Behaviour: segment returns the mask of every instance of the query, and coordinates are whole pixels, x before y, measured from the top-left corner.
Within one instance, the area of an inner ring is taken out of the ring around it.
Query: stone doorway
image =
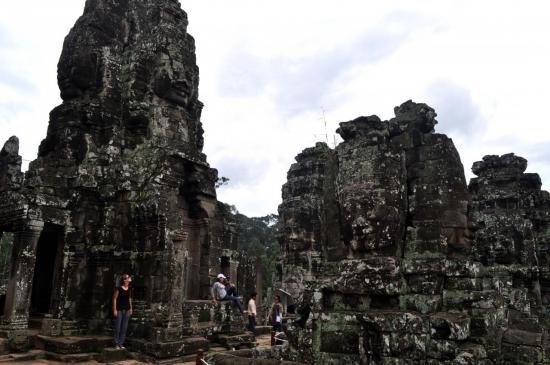
[[[40,318],[47,314],[52,313],[53,303],[55,300],[55,290],[58,279],[62,258],[64,242],[64,231],[62,226],[46,223],[37,244],[36,255],[30,309],[29,313],[32,318]]]
[[[206,220],[203,219],[199,220],[188,220],[184,221],[184,231],[188,233],[185,247],[187,251],[186,264],[186,273],[184,298],[187,300],[199,300],[208,298],[210,291],[210,280],[208,275],[209,251],[209,240]]]
[[[230,257],[226,256],[222,256],[220,259],[220,272],[227,276],[231,276],[232,274],[230,268],[231,270],[231,264]]]
[[[186,289],[185,298],[188,300],[193,300],[200,299],[200,282],[201,246],[199,236],[199,230],[196,228],[190,231],[187,249],[188,249],[186,283],[185,287]]]
[[[12,252],[14,236],[12,232],[5,232],[0,234],[0,314],[4,313],[5,302],[7,286],[10,275]]]

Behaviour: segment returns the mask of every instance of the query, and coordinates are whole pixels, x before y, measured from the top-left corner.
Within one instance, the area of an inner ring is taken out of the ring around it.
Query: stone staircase
[[[0,338],[0,363],[11,363],[16,362],[37,364],[50,362],[61,363],[82,363],[94,361],[104,363],[160,364],[165,365],[182,363],[186,361],[194,362],[197,352],[224,352],[235,350],[251,349],[257,346],[256,339],[250,332],[244,332],[244,318],[229,301],[215,304],[210,301],[188,301],[182,309],[184,328],[188,329],[182,341],[157,343],[138,338],[128,338],[126,343],[129,350],[113,349],[113,339],[109,336],[83,336],[76,323],[65,321],[61,322],[45,318],[38,318],[31,323],[29,334],[29,344],[33,350],[20,353],[8,353],[8,340]],[[256,337],[266,333],[269,338],[270,326],[257,326]],[[176,353],[177,357],[166,356],[166,353]]]
[[[0,356],[8,354],[9,352],[7,345],[7,340],[3,338],[0,338]]]
[[[116,349],[112,347],[113,341],[111,337],[101,336],[77,336],[55,337],[37,335],[35,341],[35,347],[44,353],[44,358],[60,362],[72,363],[85,362],[94,360],[102,362],[111,362],[124,360],[133,358],[127,350]]]
[[[36,364],[83,363],[95,362],[122,365],[141,365],[147,364],[170,365],[190,365],[195,364],[196,354],[200,349],[204,348],[207,341],[203,338],[189,338],[187,342],[190,351],[188,355],[175,358],[161,360],[152,358],[137,352],[133,342],[129,341],[129,350],[122,350],[111,347],[112,339],[108,337],[81,337],[77,336],[71,337],[53,337],[37,335],[33,342],[37,348],[23,353],[6,353],[5,340],[0,338],[0,349],[5,351],[0,353],[0,364],[7,363]],[[209,350],[204,354],[225,353],[235,353],[234,348],[242,348],[244,342],[253,347],[259,345],[258,349],[269,347],[270,335],[264,335],[256,338],[256,343],[250,334],[230,336],[221,336],[216,339],[220,342],[207,343]],[[251,351],[248,349],[240,351]]]

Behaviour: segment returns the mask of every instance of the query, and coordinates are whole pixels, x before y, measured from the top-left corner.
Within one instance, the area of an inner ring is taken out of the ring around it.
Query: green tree
[[[265,282],[264,288],[271,287],[273,275],[276,271],[276,266],[278,258],[280,254],[280,248],[277,239],[278,219],[278,215],[272,214],[260,217],[248,217],[237,212],[236,219],[238,224],[239,236],[239,248],[246,251],[250,257],[257,257],[260,259],[262,272]]]

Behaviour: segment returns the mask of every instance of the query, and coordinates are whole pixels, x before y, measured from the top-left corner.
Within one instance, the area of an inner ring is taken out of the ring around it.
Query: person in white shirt
[[[257,312],[256,305],[256,301],[257,293],[253,292],[250,297],[250,299],[248,303],[248,327],[249,331],[253,332],[255,331],[256,321]]]
[[[228,295],[225,285],[225,280],[226,278],[224,274],[221,273],[217,275],[217,281],[213,285],[211,291],[212,298],[215,303],[222,301],[231,300],[238,307],[241,314],[243,314],[243,306],[241,302],[238,297],[232,295]]]

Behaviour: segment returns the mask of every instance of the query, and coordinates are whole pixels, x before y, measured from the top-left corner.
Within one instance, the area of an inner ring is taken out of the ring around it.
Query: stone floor
[[[38,365],[42,364],[47,365],[66,365],[66,362],[62,362],[43,359],[45,352],[41,350],[34,350],[23,354],[13,354],[0,356],[0,364],[5,363],[12,363],[23,365]],[[262,335],[256,336],[256,346],[260,348],[271,346],[271,334],[264,334]],[[139,365],[150,364],[150,363],[133,360],[122,360],[124,361],[111,362],[108,364],[115,365]],[[225,347],[218,346],[211,347],[211,351],[216,352],[223,352],[228,351]],[[91,360],[93,361],[78,362],[79,365],[98,365],[103,363]],[[196,361],[192,361],[188,362],[183,362],[175,363],[172,365],[194,365]]]

